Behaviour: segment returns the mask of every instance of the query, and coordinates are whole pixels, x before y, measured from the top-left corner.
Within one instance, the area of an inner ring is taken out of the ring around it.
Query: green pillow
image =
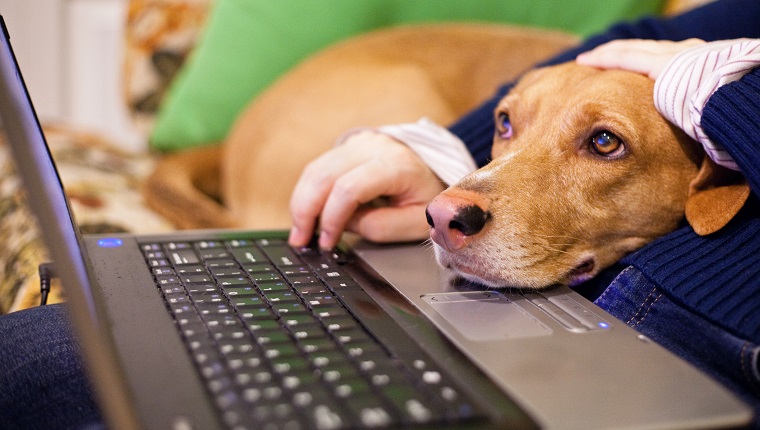
[[[533,0],[239,0],[217,0],[207,22],[205,31],[194,52],[173,82],[160,108],[150,138],[151,146],[161,150],[174,150],[222,141],[238,115],[249,102],[279,76],[310,54],[339,40],[378,28],[407,23],[454,21],[497,22],[565,30],[583,36],[600,31],[613,22],[659,11],[663,0],[550,0],[537,2]]]

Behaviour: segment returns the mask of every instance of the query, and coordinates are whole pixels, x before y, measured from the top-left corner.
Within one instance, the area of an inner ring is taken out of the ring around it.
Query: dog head
[[[494,287],[540,288],[558,284],[576,285],[589,279],[630,252],[677,228],[685,215],[700,235],[717,231],[737,213],[749,193],[747,185],[737,184],[737,176],[711,162],[699,145],[657,113],[652,101],[653,81],[638,74],[616,70],[604,71],[568,63],[527,73],[495,109],[496,128],[491,162],[440,194],[428,206],[427,215],[438,261],[466,278]]]

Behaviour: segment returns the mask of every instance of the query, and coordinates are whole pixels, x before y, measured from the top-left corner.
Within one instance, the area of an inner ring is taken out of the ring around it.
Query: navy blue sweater
[[[706,237],[697,236],[688,225],[663,237],[624,258],[621,263],[635,266],[664,291],[671,299],[738,336],[760,343],[760,232],[760,206],[756,197],[760,194],[760,69],[756,69],[740,80],[721,87],[709,100],[703,112],[702,127],[714,142],[721,144],[732,156],[748,180],[753,194],[741,214],[722,230]],[[590,38],[580,45],[544,63],[548,65],[573,60],[577,54],[611,40],[631,38],[677,40],[695,37],[710,41],[743,37],[760,38],[760,0],[720,0],[679,16],[666,18],[653,17],[614,26],[604,33]],[[450,130],[465,142],[480,167],[488,162],[494,132],[493,111],[497,103],[513,84],[508,84],[498,90],[492,98],[451,126]]]

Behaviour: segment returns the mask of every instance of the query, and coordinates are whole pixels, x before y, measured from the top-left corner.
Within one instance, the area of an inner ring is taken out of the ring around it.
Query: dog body
[[[312,56],[285,75],[259,96],[241,113],[222,146],[189,150],[163,157],[143,187],[147,204],[181,228],[290,228],[289,199],[298,177],[307,163],[330,148],[341,134],[354,127],[364,127],[416,121],[424,115],[440,124],[450,123],[489,97],[497,86],[513,79],[536,63],[577,43],[578,38],[569,34],[503,25],[467,24],[439,24],[394,27],[349,39]]]
[[[653,82],[644,76],[624,71],[604,71],[569,63],[528,73],[499,104],[495,112],[496,126],[492,162],[466,177],[434,199],[427,212],[438,262],[465,277],[495,287],[540,288],[558,284],[576,284],[586,281],[628,253],[677,228],[683,219],[688,200],[697,198],[700,189],[719,183],[718,177],[727,177],[704,154],[702,147],[660,116],[652,102]],[[712,205],[725,207],[717,201],[723,199],[743,203],[743,194],[717,191]],[[710,208],[702,208],[691,215],[689,221],[696,225],[709,216]],[[711,223],[702,233],[709,233],[720,228],[728,220]]]

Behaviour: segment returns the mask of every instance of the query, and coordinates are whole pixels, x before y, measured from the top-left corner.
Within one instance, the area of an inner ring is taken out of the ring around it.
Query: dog
[[[740,174],[714,164],[699,144],[658,114],[652,101],[653,80],[628,71],[592,69],[572,62],[527,73],[499,104],[494,114],[496,125],[491,162],[438,195],[428,206],[426,214],[438,263],[463,278],[496,288],[540,289],[559,284],[574,285],[587,281],[625,255],[676,229],[685,217],[698,234],[707,235],[719,230],[740,210],[750,191]]]
[[[152,173],[143,184],[143,195],[147,204],[180,229],[217,228],[290,228],[289,199],[299,175],[308,162],[330,148],[341,134],[350,128],[416,121],[424,115],[441,124],[452,122],[490,96],[498,85],[513,79],[536,63],[576,44],[579,38],[568,33],[494,24],[447,23],[403,26],[380,30],[348,39],[311,56],[279,79],[240,114],[226,139],[219,145],[184,151],[161,157]]]
[[[628,253],[677,228],[685,216],[699,234],[715,232],[734,216],[750,192],[740,176],[713,164],[698,145],[662,118],[652,105],[652,80],[630,72],[597,70],[568,64],[527,73],[504,99],[495,114],[497,127],[491,163],[442,193],[428,207],[427,215],[438,262],[467,278],[495,287],[542,288],[557,284],[573,285],[586,281]],[[304,165],[331,147],[338,135],[352,127],[414,121],[423,115],[446,125],[485,99],[497,85],[516,77],[534,63],[578,42],[568,35],[502,26],[448,24],[392,28],[351,39],[312,56],[278,81],[241,114],[223,145],[187,151],[163,158],[145,184],[144,195],[148,204],[181,228],[289,228],[289,195]],[[595,153],[589,142],[600,145]]]

